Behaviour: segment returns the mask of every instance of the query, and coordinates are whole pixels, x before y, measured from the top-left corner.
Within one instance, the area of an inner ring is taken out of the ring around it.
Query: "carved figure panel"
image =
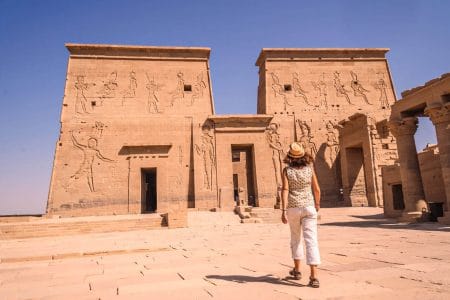
[[[281,179],[282,161],[284,155],[284,151],[279,132],[278,133],[279,124],[275,123],[271,123],[266,130],[266,139],[269,145],[272,150],[272,160],[274,168],[274,172],[277,185],[277,187],[281,187],[282,183]]]
[[[197,77],[192,89],[191,105],[193,105],[196,100],[202,97],[203,97],[204,90],[205,90],[207,86],[203,79],[203,73],[200,73]]]
[[[382,108],[388,108],[389,106],[389,104],[387,94],[387,86],[386,82],[385,82],[382,74],[378,73],[379,74],[379,78],[377,82],[373,84],[374,88],[378,90],[380,94],[379,95],[379,101]]]
[[[85,76],[81,75],[77,75],[75,85],[76,93],[75,108],[75,112],[78,114],[88,114],[87,105],[88,102],[86,93],[90,87],[96,86],[95,85],[95,83],[89,83],[85,82]]]
[[[280,81],[277,75],[272,72],[270,74],[272,78],[272,89],[274,92],[275,97],[279,97],[278,96],[282,97],[283,101],[283,107],[285,111],[287,108],[287,106],[292,106],[292,104],[288,102],[287,96],[284,90],[284,88],[282,84],[280,84]]]
[[[322,108],[328,109],[327,96],[327,86],[325,82],[325,73],[322,73],[322,74],[318,81],[316,82],[311,82],[312,86],[313,86],[315,91],[316,91],[316,99],[318,99],[318,106]]]
[[[340,73],[337,71],[335,71],[334,74],[334,86],[336,90],[336,96],[339,97],[344,97],[349,104],[353,104],[350,99],[349,95],[347,94],[351,91],[349,90],[347,90],[344,84],[342,84],[340,77]]]
[[[214,138],[212,128],[210,124],[206,124],[202,126],[202,134],[200,140],[200,144],[195,144],[195,149],[198,155],[202,158],[203,164],[203,184],[204,182],[203,188],[207,190],[213,190],[213,176],[215,168],[216,163],[214,143]]]
[[[115,96],[116,89],[118,88],[117,77],[117,71],[112,71],[103,82],[101,89],[98,92],[101,98],[114,98]]]
[[[366,93],[370,91],[366,89],[362,86],[362,85],[360,81],[358,80],[358,76],[355,72],[351,71],[350,72],[352,79],[351,86],[352,90],[353,88],[354,96],[358,97],[362,97],[367,104],[372,105],[368,100]]]
[[[138,86],[136,77],[136,73],[132,70],[129,74],[129,81],[127,89],[122,92],[124,98],[132,98],[136,97],[136,90]]]
[[[330,168],[333,164],[339,152],[339,141],[338,137],[336,133],[336,125],[331,122],[332,121],[327,121],[326,124],[326,131],[327,129],[326,138],[326,144],[327,146],[325,156],[325,161],[329,164]]]
[[[310,104],[307,95],[306,96],[307,92],[302,87],[298,73],[294,72],[292,75],[293,77],[292,79],[294,94],[295,97],[299,97],[302,98],[305,103],[306,104],[311,106],[313,104]]]
[[[101,122],[96,122],[94,129],[94,135],[87,137],[87,144],[82,144],[75,135],[73,131],[71,131],[71,139],[74,146],[83,152],[83,159],[80,165],[78,170],[70,177],[68,185],[70,185],[72,180],[77,180],[84,177],[85,178],[90,191],[91,192],[95,192],[94,177],[93,165],[96,159],[99,159],[105,162],[115,162],[115,161],[106,157],[102,154],[98,148],[99,140],[101,137],[104,126]]]
[[[185,95],[184,90],[184,85],[185,81],[184,79],[184,75],[182,72],[178,72],[177,77],[177,83],[176,87],[171,93],[172,95],[171,106],[173,106],[176,100],[183,99]]]
[[[316,145],[313,141],[313,136],[311,133],[311,129],[309,125],[308,125],[306,121],[297,120],[297,126],[299,133],[298,139],[297,141],[304,147],[305,151],[309,154],[314,158],[315,158],[317,153],[317,149]]]
[[[154,78],[150,79],[150,76],[146,73],[147,82],[146,87],[148,93],[147,100],[147,111],[150,113],[161,113],[160,106],[160,102],[158,94],[159,89],[163,86],[161,85],[160,85],[155,82]]]

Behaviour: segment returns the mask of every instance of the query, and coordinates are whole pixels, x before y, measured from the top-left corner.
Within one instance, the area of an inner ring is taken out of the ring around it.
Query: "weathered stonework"
[[[170,227],[186,226],[186,209],[232,209],[237,205],[273,208],[279,206],[282,162],[289,144],[295,140],[303,144],[306,150],[317,159],[315,165],[323,195],[322,206],[360,205],[383,206],[380,180],[381,166],[396,159],[394,138],[389,132],[386,121],[395,98],[385,54],[388,49],[263,49],[256,63],[259,68],[258,115],[215,115],[209,69],[209,48],[90,45],[67,44],[70,53],[61,118],[61,131],[56,149],[47,210],[48,215],[63,216],[156,213],[164,214]],[[356,159],[359,163],[358,172],[351,170]]]

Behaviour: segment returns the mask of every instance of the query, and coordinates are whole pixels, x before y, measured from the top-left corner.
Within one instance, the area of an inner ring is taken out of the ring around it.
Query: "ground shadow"
[[[292,277],[278,278],[271,274],[260,276],[234,275],[207,275],[206,278],[209,279],[213,279],[229,281],[237,283],[245,283],[262,282],[266,283],[284,285],[289,286],[302,287],[307,286],[290,280],[294,279]]]
[[[358,218],[368,220],[387,220],[385,221],[389,220],[385,218],[383,213],[378,213],[380,214],[368,215],[351,215],[350,217]]]
[[[450,226],[444,225],[434,222],[413,223],[409,224],[403,223],[399,223],[394,219],[378,218],[376,214],[372,216],[356,216],[354,217],[370,220],[368,221],[353,221],[337,222],[321,223],[320,226],[330,226],[347,227],[370,228],[395,229],[395,230],[402,229],[414,230],[433,231],[450,232]]]

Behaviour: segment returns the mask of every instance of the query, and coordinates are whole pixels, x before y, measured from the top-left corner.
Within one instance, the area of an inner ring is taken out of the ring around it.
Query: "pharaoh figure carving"
[[[297,122],[300,134],[298,141],[304,148],[306,152],[312,156],[314,159],[317,153],[317,148],[315,144],[312,140],[313,137],[311,133],[311,129],[310,127],[305,121],[297,120]]]
[[[97,122],[95,132],[97,137],[89,137],[86,145],[80,143],[77,139],[72,130],[71,134],[71,138],[74,146],[79,149],[83,152],[83,160],[77,172],[69,178],[77,180],[82,177],[85,177],[90,191],[93,192],[95,191],[94,180],[93,165],[96,158],[106,162],[114,162],[114,160],[104,157],[98,149],[98,139],[101,135],[103,128],[103,124]]]
[[[280,140],[280,135],[278,132],[279,125],[275,123],[271,123],[267,128],[266,133],[266,138],[268,143],[272,150],[272,160],[274,168],[276,182],[278,191],[280,191],[282,183],[281,178],[282,163],[283,155],[283,148],[282,144]],[[277,197],[279,197],[279,193],[277,193]]]
[[[184,98],[184,75],[182,72],[178,72],[177,77],[177,85],[175,89],[171,94],[172,94],[171,106],[173,106],[176,100]]]
[[[132,70],[129,74],[129,82],[128,87],[123,93],[123,97],[126,98],[134,98],[136,95],[137,84],[136,73],[133,71]]]
[[[316,98],[319,99],[318,104],[319,107],[325,107],[326,110],[328,108],[327,97],[327,87],[325,81],[325,75],[323,72],[322,75],[317,82],[311,82],[316,92]]]
[[[197,154],[202,157],[204,170],[203,175],[204,189],[213,190],[213,172],[215,169],[215,152],[214,145],[213,141],[214,139],[211,126],[208,124],[202,125],[202,135],[200,139],[200,145],[196,144],[195,147]]]
[[[326,143],[327,145],[325,157],[325,161],[329,164],[330,168],[332,166],[339,152],[339,142],[338,138],[336,134],[335,125],[330,121],[329,120],[326,124],[326,128],[327,132],[326,135],[327,139]]]
[[[206,90],[206,84],[203,79],[203,73],[201,73],[197,76],[195,84],[193,86],[191,102],[191,105],[193,105],[195,101],[203,96],[203,92],[205,88]]]
[[[146,88],[148,90],[147,105],[147,109],[149,113],[160,113],[159,104],[160,101],[158,96],[157,93],[161,85],[159,85],[155,82],[154,78],[150,79],[150,78],[146,72],[147,81]]]
[[[370,90],[365,89],[362,85],[358,78],[357,74],[352,71],[350,71],[351,77],[352,77],[351,88],[352,88],[354,92],[354,96],[358,97],[362,97],[367,104],[372,105],[368,100],[366,94]]]
[[[85,80],[85,76],[81,75],[80,75],[76,77],[75,87],[77,91],[76,94],[75,108],[75,112],[79,114],[86,114],[88,113],[87,108],[87,104],[88,102],[85,93],[91,86],[95,86],[95,83],[86,83]]]
[[[294,94],[295,97],[301,97],[307,105],[311,105],[308,100],[308,98],[306,95],[307,92],[303,89],[300,83],[300,81],[298,73],[294,72],[292,75],[293,77],[292,79]]]
[[[378,90],[379,90],[380,93],[379,100],[382,108],[388,108],[389,106],[389,104],[387,94],[387,86],[383,78],[381,76],[375,84],[374,83],[374,88]]]
[[[340,73],[336,71],[334,73],[334,86],[336,90],[336,96],[339,97],[344,97],[349,104],[353,104],[350,100],[348,93],[350,91],[346,89],[344,84],[341,83],[340,77]]]
[[[118,86],[117,81],[117,73],[118,72],[114,71],[107,76],[106,80],[103,81],[103,85],[99,92],[98,91],[98,95],[99,93],[101,98],[111,98],[115,97],[115,92]]]
[[[293,106],[288,102],[287,98],[287,94],[286,96],[283,85],[280,84],[280,81],[277,75],[273,73],[270,73],[270,74],[272,78],[272,88],[274,92],[275,97],[280,96],[283,98],[283,106],[285,111],[287,107],[288,106]]]

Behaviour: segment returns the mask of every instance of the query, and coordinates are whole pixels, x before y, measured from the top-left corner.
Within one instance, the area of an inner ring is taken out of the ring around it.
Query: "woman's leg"
[[[304,258],[304,254],[301,239],[301,221],[300,219],[301,213],[299,208],[289,208],[287,211],[287,218],[289,223],[291,235],[291,242],[290,242],[292,257],[294,261],[294,266],[296,271],[300,271],[300,260]]]
[[[311,278],[316,278],[317,274],[317,270],[316,266],[320,264],[320,254],[318,245],[317,228],[317,213],[314,207],[307,207],[304,216],[302,220],[302,227],[306,248],[306,263],[311,266]]]

